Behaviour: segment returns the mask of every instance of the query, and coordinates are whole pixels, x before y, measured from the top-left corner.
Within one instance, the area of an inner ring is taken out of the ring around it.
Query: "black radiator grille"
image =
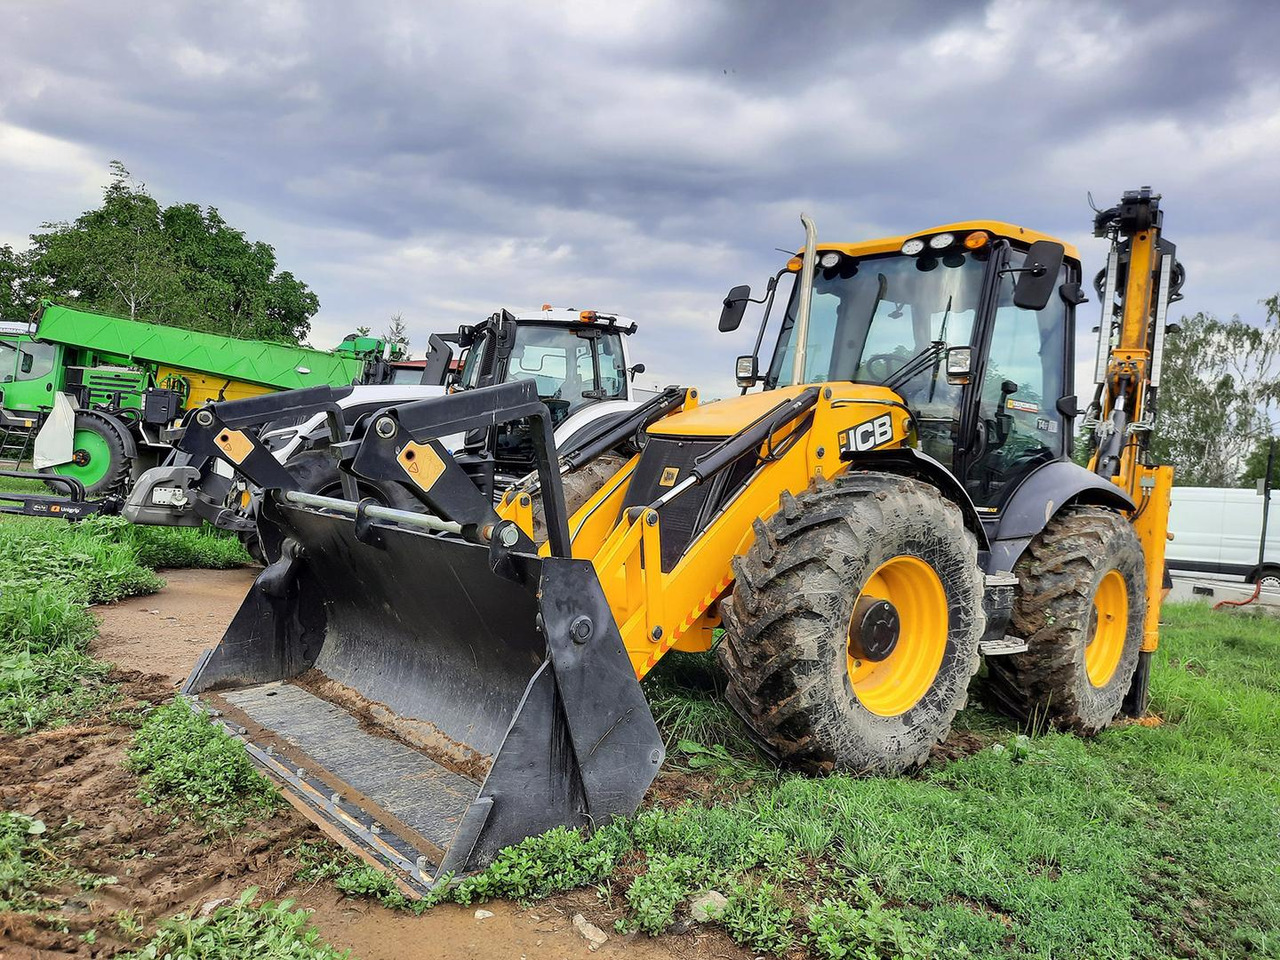
[[[727,500],[750,473],[758,460],[754,452],[744,456],[707,482],[689,489],[661,509],[661,569],[667,573],[675,566],[692,540],[723,502]],[[670,438],[650,435],[630,483],[623,509],[652,503],[688,477],[696,460],[722,442],[722,438]]]

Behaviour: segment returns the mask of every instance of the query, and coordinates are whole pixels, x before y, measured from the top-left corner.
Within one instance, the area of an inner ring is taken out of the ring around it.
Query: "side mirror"
[[[1036,311],[1044,309],[1058,284],[1058,276],[1065,253],[1063,244],[1041,240],[1032,244],[1027,254],[1023,267],[1018,270],[1019,275],[1013,291],[1013,303],[1018,308]]]
[[[972,371],[972,348],[968,346],[957,346],[946,349],[946,370],[948,383],[954,385],[968,384]]]
[[[757,357],[753,354],[739,356],[736,361],[735,370],[737,383],[740,387],[747,388],[751,387],[759,380],[757,362]]]
[[[637,363],[629,369],[630,380],[634,382],[636,376],[645,372],[646,368],[645,363]]]
[[[749,285],[739,285],[731,289],[723,302],[723,308],[719,319],[718,328],[720,332],[731,332],[740,326],[751,292]]]

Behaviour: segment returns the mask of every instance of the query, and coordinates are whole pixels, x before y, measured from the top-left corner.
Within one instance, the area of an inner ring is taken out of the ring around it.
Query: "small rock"
[[[714,890],[709,890],[691,898],[689,905],[690,915],[695,922],[704,923],[720,919],[723,915],[728,905],[728,900],[724,895]]]
[[[202,905],[199,912],[200,916],[205,917],[209,916],[217,910],[218,908],[233,902],[232,898],[228,897],[214,899],[207,902]]]
[[[476,920],[482,920],[490,918],[494,916],[493,912],[483,909],[479,909],[475,911],[474,916]]]
[[[587,942],[590,950],[594,952],[608,940],[608,936],[599,928],[585,919],[582,914],[575,914],[572,920],[574,927]]]

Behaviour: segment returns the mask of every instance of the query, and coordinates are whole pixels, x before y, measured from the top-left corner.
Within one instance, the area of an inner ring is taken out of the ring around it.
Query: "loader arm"
[[[262,426],[283,417],[306,418],[326,411],[332,441],[345,439],[346,426],[339,401],[351,393],[351,387],[315,387],[207,404],[188,413],[176,436],[173,453],[164,465],[147,470],[135,484],[122,511],[131,522],[160,525],[199,525],[204,519],[222,529],[253,530],[253,518],[223,505],[227,481],[212,468],[217,460],[227,464],[248,482],[261,489],[297,490],[297,480],[259,438]],[[344,494],[353,500],[357,498],[353,480],[343,476]]]

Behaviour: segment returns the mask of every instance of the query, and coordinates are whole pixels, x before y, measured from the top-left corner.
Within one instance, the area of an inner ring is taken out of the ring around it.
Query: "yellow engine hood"
[[[812,384],[786,387],[768,391],[755,392],[700,404],[692,409],[675,414],[652,425],[647,432],[654,435],[698,437],[726,437],[734,435],[764,415],[775,406],[795,397],[814,386],[832,390],[832,399],[857,399],[901,404],[901,400],[896,393],[887,387],[843,381],[826,384]]]

